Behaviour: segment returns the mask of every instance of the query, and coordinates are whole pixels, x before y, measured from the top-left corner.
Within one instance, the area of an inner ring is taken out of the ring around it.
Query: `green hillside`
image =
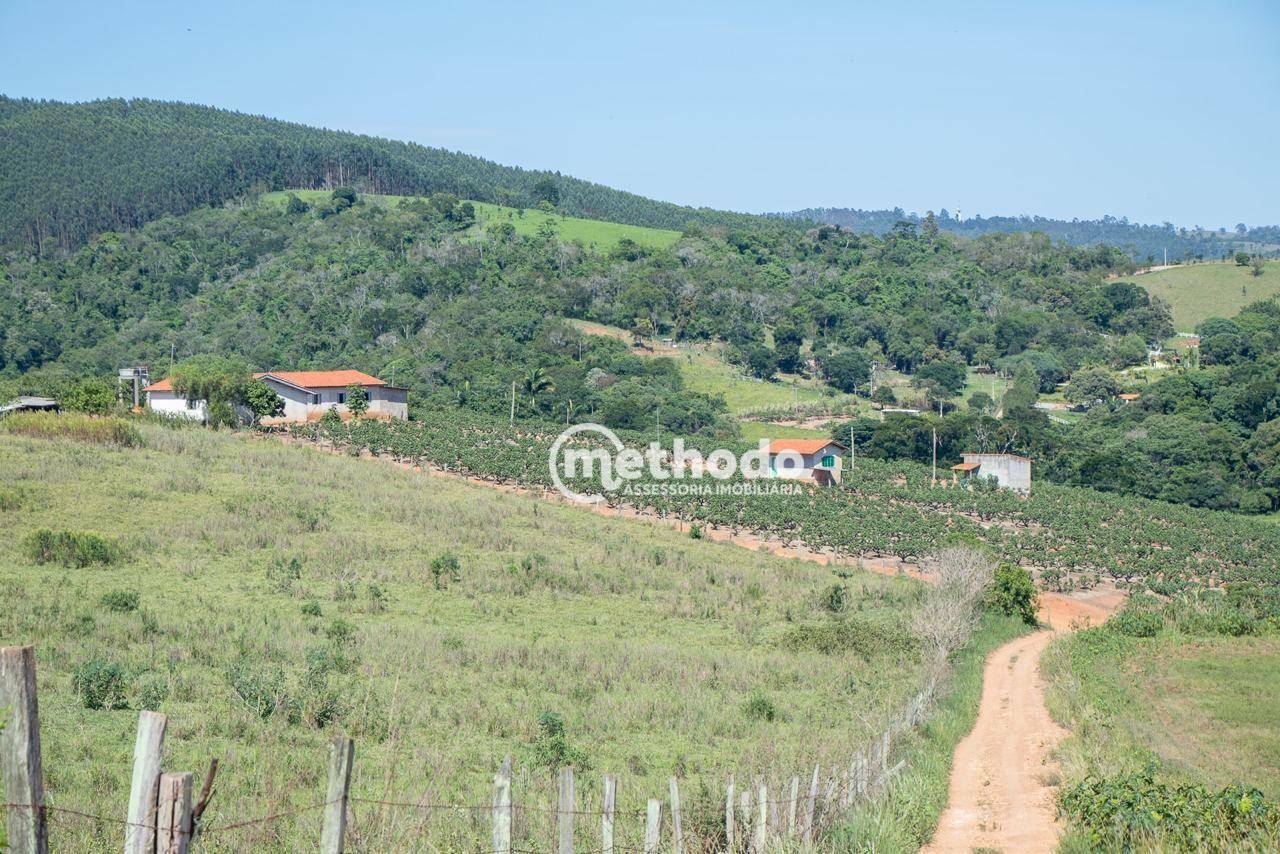
[[[1280,294],[1280,261],[1266,261],[1263,276],[1254,276],[1250,268],[1230,262],[1207,263],[1182,266],[1134,277],[1131,281],[1142,286],[1153,296],[1163,299],[1171,306],[1174,325],[1178,331],[1191,332],[1201,322],[1210,317],[1232,317],[1248,304]]]
[[[113,99],[73,104],[0,97],[0,229],[0,246],[21,244],[36,250],[76,247],[98,232],[134,228],[158,217],[222,203],[256,190],[349,185],[371,193],[415,195],[444,192],[489,203],[531,207],[548,192],[554,192],[561,212],[573,216],[667,229],[681,228],[690,221],[734,226],[763,221],[759,217],[665,203],[549,171],[506,167],[478,157],[427,146],[317,128],[205,106],[140,99]]]
[[[529,236],[537,234],[549,223],[557,238],[565,242],[578,243],[590,249],[606,251],[616,246],[620,240],[628,239],[643,247],[667,248],[680,238],[680,231],[653,228],[549,213],[536,209],[515,208],[472,200],[477,214],[477,225],[482,228],[504,222],[510,223],[518,234]],[[262,202],[272,204],[284,204],[290,194],[314,204],[329,198],[330,191],[298,189],[272,192],[263,195]],[[361,197],[372,204],[395,204],[421,197],[365,194]]]

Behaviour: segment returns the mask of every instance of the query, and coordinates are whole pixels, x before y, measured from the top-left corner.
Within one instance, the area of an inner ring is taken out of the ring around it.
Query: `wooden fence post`
[[[614,828],[616,805],[617,777],[613,774],[605,774],[602,804],[601,834],[602,842],[602,854],[613,854],[614,848]]]
[[[10,807],[7,811],[7,850],[13,854],[48,854],[47,817],[45,808],[34,655],[33,646],[0,647],[0,710],[7,710],[0,733],[0,778],[3,784],[4,800],[12,804],[24,804],[28,807]]]
[[[734,852],[736,848],[737,835],[734,814],[734,779],[732,773],[728,778],[726,787],[725,818],[726,847],[728,852]]]
[[[512,846],[512,803],[511,782],[512,758],[507,756],[495,777],[492,806],[492,838],[494,854],[511,854]]]
[[[787,835],[793,838],[797,832],[797,818],[799,786],[799,780],[798,776],[793,776],[791,781],[789,802],[787,816]]]
[[[684,844],[682,826],[682,819],[677,777],[672,776],[669,782],[670,804],[672,820],[672,832],[673,854],[684,854]]]
[[[749,833],[751,821],[751,793],[749,785],[745,785],[739,796],[739,807],[740,821],[742,825],[742,830],[741,849],[744,851],[748,849],[750,845],[750,840]]]
[[[889,759],[891,747],[891,737],[890,732],[887,728],[882,737],[881,749],[881,774],[889,768]]]
[[[761,780],[758,786],[758,796],[757,816],[754,829],[754,850],[763,854],[767,840],[769,811],[767,784]]]
[[[816,802],[818,797],[819,775],[819,765],[815,764],[807,801],[802,838],[804,845],[808,846],[816,841],[815,825],[814,827]]]
[[[187,854],[193,828],[192,811],[193,774],[189,772],[171,772],[161,774],[158,794],[156,854]]]
[[[343,854],[345,847],[345,833],[350,781],[354,756],[354,741],[346,736],[338,736],[331,742],[327,787],[320,850],[321,854]]]
[[[649,799],[647,803],[646,824],[644,838],[644,854],[657,854],[660,835],[661,813],[661,801],[657,799]]]
[[[167,718],[155,711],[140,711],[133,761],[133,768],[124,847],[125,854],[152,854],[155,850],[157,803],[164,740]]]
[[[574,838],[574,817],[575,805],[573,769],[569,766],[565,766],[560,769],[558,780],[557,854],[573,854]]]

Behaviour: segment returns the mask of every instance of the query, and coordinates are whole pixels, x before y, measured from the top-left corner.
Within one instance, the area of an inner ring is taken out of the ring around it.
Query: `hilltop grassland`
[[[483,202],[473,201],[477,221],[474,229],[490,228],[500,223],[510,223],[518,235],[527,236],[538,234],[542,228],[552,229],[559,240],[571,243],[580,243],[586,248],[598,251],[608,251],[624,239],[630,239],[640,246],[665,249],[673,245],[681,236],[679,231],[641,226],[548,213],[535,208],[521,209]],[[298,189],[264,194],[260,199],[267,204],[283,204],[291,194],[311,204],[320,203],[330,198],[330,191]],[[361,193],[360,198],[372,204],[392,205],[422,197],[366,194]]]
[[[102,815],[124,816],[138,708],[160,709],[171,718],[165,767],[200,771],[214,755],[223,759],[209,827],[312,805],[322,800],[328,736],[341,729],[357,739],[354,797],[430,804],[488,804],[492,775],[506,754],[515,757],[517,802],[550,806],[553,762],[572,761],[583,772],[580,804],[598,799],[598,772],[620,774],[619,810],[640,809],[675,773],[686,782],[687,831],[717,817],[716,792],[728,773],[788,776],[816,763],[843,762],[919,685],[924,669],[909,623],[922,589],[915,581],[860,574],[840,578],[828,568],[693,539],[661,527],[614,519],[390,466],[237,435],[139,425],[141,449],[0,433],[0,536],[12,546],[0,552],[0,644],[36,643],[46,775],[52,804]],[[469,851],[488,833],[484,813],[375,806],[356,801],[351,843],[358,851],[410,846]],[[318,812],[205,837],[205,850],[300,850],[318,839]],[[118,828],[55,813],[51,832],[60,850],[109,850],[118,846]],[[516,833],[529,849],[549,846],[550,817],[524,813]],[[815,626],[829,626],[849,643],[811,645]],[[45,542],[65,544],[70,560],[39,550]]]
[[[1171,305],[1173,324],[1178,331],[1192,332],[1199,323],[1210,317],[1232,317],[1247,305],[1280,294],[1280,261],[1266,261],[1262,276],[1254,276],[1250,267],[1237,265],[1233,262],[1217,262],[1186,265],[1134,277],[1130,282],[1143,286],[1151,296],[1158,297]]]

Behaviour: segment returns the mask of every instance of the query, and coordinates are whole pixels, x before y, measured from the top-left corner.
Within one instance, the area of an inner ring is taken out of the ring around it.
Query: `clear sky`
[[[553,169],[667,201],[749,211],[831,206],[1073,217],[1126,216],[1135,221],[1209,226],[1280,223],[1280,1],[1242,2],[770,3],[284,3],[13,2],[0,1],[0,93],[65,100],[131,95],[194,102],[465,151],[508,164]]]

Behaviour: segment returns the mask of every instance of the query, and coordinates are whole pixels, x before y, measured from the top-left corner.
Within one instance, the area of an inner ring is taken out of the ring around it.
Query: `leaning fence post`
[[[193,774],[189,772],[171,772],[161,774],[158,794],[156,854],[187,854],[193,828],[192,809]]]
[[[494,780],[492,828],[493,854],[511,854],[512,812],[511,777],[512,759],[507,756]]]
[[[48,854],[47,819],[45,808],[35,671],[34,650],[32,646],[0,647],[0,709],[8,709],[0,733],[0,779],[3,783],[4,798],[11,804],[30,805],[25,808],[10,806],[7,811],[7,846],[11,854]]]
[[[324,854],[343,854],[345,846],[345,831],[350,781],[354,755],[354,741],[346,736],[338,736],[331,742],[327,789],[324,811],[320,852]]]
[[[736,850],[736,826],[734,816],[734,779],[732,773],[728,778],[726,787],[725,818],[726,847],[727,851],[732,852]]]
[[[684,854],[684,844],[681,817],[681,811],[677,777],[672,776],[669,781],[670,803],[672,819],[672,838],[674,854]]]
[[[657,799],[649,799],[647,803],[646,822],[644,837],[644,854],[657,854],[659,842],[661,818],[661,801]]]
[[[816,838],[814,823],[816,802],[818,797],[819,775],[819,765],[815,764],[809,791],[809,796],[806,803],[802,840],[805,846],[812,844]]]
[[[602,847],[602,854],[613,854],[614,848],[614,827],[616,804],[617,778],[615,774],[605,774],[603,791],[601,829]]]
[[[574,836],[574,780],[572,766],[563,766],[559,772],[558,785],[557,854],[573,854]]]
[[[155,851],[157,801],[165,731],[167,719],[163,714],[145,710],[140,712],[134,752],[132,778],[124,848],[125,854],[151,854]]]

